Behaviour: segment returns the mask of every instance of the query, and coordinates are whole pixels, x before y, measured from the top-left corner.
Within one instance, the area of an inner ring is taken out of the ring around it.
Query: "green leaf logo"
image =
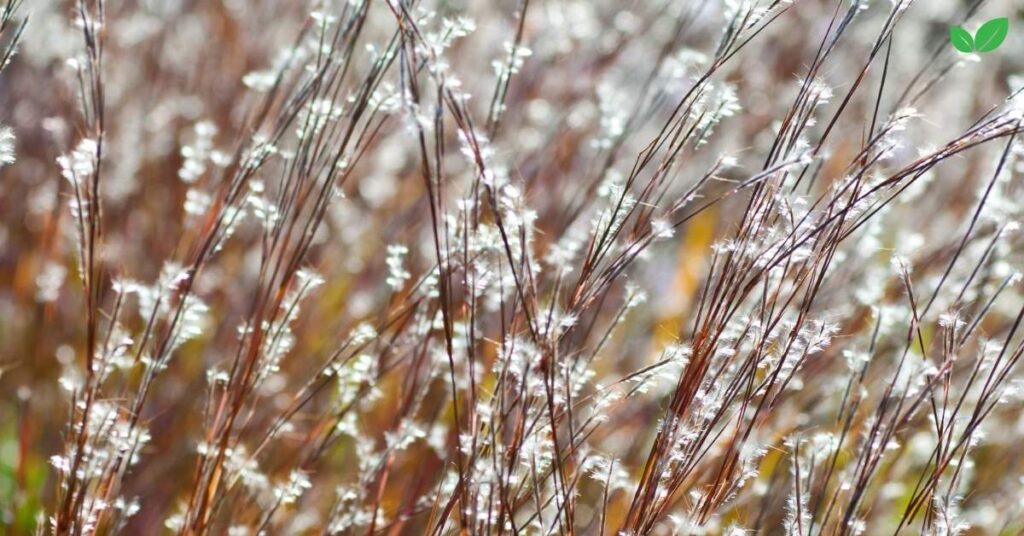
[[[950,41],[957,50],[964,53],[979,52],[990,52],[999,48],[1008,35],[1009,19],[1004,17],[990,20],[986,22],[981,26],[973,37],[968,31],[960,26],[950,26]]]
[[[950,39],[954,47],[959,51],[965,53],[970,53],[974,51],[974,40],[970,33],[961,27],[957,26],[952,26],[950,29]]]
[[[1003,42],[1007,36],[1009,23],[1008,18],[998,18],[989,21],[982,25],[977,32],[974,39],[975,45],[979,52],[989,52],[997,49]]]

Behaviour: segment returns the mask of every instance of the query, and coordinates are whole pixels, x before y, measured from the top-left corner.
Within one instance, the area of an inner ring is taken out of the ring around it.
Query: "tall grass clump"
[[[1011,0],[519,0],[493,3],[477,0],[0,0],[0,389],[0,532],[7,534],[348,535],[1005,535],[1024,533],[1024,294],[1022,287],[1024,194],[1024,63]],[[1000,52],[964,55],[949,45],[948,29],[1009,15],[1011,33]]]

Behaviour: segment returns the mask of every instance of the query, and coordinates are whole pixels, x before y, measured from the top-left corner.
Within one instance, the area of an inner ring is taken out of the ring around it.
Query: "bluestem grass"
[[[18,110],[0,131],[5,247],[18,254],[15,268],[0,267],[13,336],[2,340],[4,399],[20,423],[0,437],[16,451],[0,519],[9,533],[173,534],[995,534],[1021,531],[1022,468],[1012,454],[1021,434],[1019,240],[1022,110],[1018,93],[948,48],[944,32],[924,32],[932,8],[955,24],[1003,3],[843,2],[756,0],[634,3],[525,0],[491,5],[393,1],[317,1],[308,6],[253,2],[133,5],[79,0],[5,5],[0,23],[5,100]],[[55,37],[48,48],[35,38],[36,22]],[[975,83],[976,93],[956,91],[957,79]],[[43,80],[63,89],[32,91]]]

